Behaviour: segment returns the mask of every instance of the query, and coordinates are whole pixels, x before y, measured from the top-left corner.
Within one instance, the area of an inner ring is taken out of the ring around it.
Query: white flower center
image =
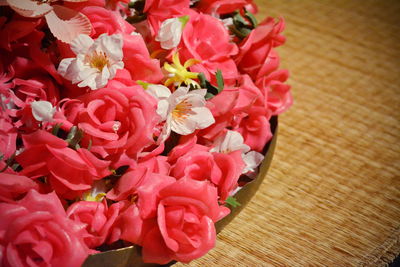
[[[184,120],[186,117],[187,119],[188,114],[190,111],[192,107],[191,103],[188,102],[186,98],[185,100],[184,100],[177,104],[172,112],[172,116],[174,120]]]
[[[88,58],[89,65],[93,68],[95,68],[99,70],[100,71],[102,71],[105,66],[109,66],[109,60],[106,54],[102,51],[100,52],[94,51]]]

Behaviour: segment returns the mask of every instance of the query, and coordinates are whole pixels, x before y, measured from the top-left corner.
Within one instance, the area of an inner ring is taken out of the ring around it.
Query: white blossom
[[[165,121],[165,123],[159,141],[163,141],[168,138],[171,132],[172,131],[181,135],[188,135],[192,133],[197,129],[203,129],[209,126],[215,122],[211,112],[206,106],[206,101],[204,97],[206,93],[206,89],[198,89],[190,91],[188,87],[180,87],[171,94],[171,93],[167,87],[160,85],[149,85],[147,91],[152,95],[158,99],[158,103],[157,112],[161,119],[161,121]]]
[[[183,16],[185,17],[180,17],[172,18],[165,20],[161,25],[158,33],[155,39],[157,41],[161,43],[161,47],[168,50],[177,47],[180,43],[183,30],[184,27],[189,18],[188,16]]]
[[[66,58],[61,61],[58,68],[58,72],[65,78],[74,84],[78,83],[79,88],[87,86],[94,90],[106,86],[109,80],[114,78],[117,70],[124,68],[123,57],[123,53],[122,49],[123,45],[123,38],[121,34],[107,35],[102,33],[95,41],[87,35],[80,35],[71,42],[71,50],[76,54],[76,58]]]

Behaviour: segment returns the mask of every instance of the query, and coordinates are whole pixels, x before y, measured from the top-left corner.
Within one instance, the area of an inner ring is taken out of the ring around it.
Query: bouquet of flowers
[[[233,195],[244,185],[239,178],[254,179],[258,165],[263,161],[262,149],[271,137],[269,118],[285,111],[292,104],[287,70],[278,70],[279,60],[275,48],[286,41],[281,34],[285,21],[268,18],[258,24],[253,14],[257,12],[257,5],[248,0],[0,0],[0,266],[80,266],[91,253],[134,244],[142,247],[143,262],[164,264],[173,260],[187,262],[202,256],[215,246],[216,235],[214,224],[230,213],[228,206],[237,204]]]

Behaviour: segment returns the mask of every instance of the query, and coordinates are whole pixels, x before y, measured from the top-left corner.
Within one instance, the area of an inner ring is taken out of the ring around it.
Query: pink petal
[[[60,40],[66,43],[70,43],[80,34],[84,34],[88,35],[91,33],[92,27],[90,22],[88,18],[83,14],[68,8],[62,6],[54,5],[53,7],[53,11],[46,14],[45,16],[48,26],[55,37]]]
[[[7,2],[11,8],[21,15],[25,17],[29,17],[33,18],[42,16],[51,11],[52,7],[48,4],[42,3],[44,4],[39,4],[39,3],[35,1],[25,0],[7,0]]]

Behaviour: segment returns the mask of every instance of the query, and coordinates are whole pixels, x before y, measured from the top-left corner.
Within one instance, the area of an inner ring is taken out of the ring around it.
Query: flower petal
[[[93,39],[89,36],[85,34],[80,34],[72,41],[70,47],[73,52],[77,55],[80,54],[86,54],[89,49],[93,44],[94,43]]]
[[[91,33],[92,27],[90,22],[88,18],[83,14],[71,9],[58,5],[54,5],[53,10],[45,15],[46,20],[49,28],[53,35],[58,39],[66,43],[70,43],[77,37],[81,34],[89,35]],[[13,1],[19,1],[15,0]]]
[[[39,4],[39,2],[32,1],[28,0],[7,0],[7,2],[11,8],[22,16],[26,17],[30,17],[33,18],[42,16],[51,11],[53,8],[48,4],[42,3],[44,4]]]

